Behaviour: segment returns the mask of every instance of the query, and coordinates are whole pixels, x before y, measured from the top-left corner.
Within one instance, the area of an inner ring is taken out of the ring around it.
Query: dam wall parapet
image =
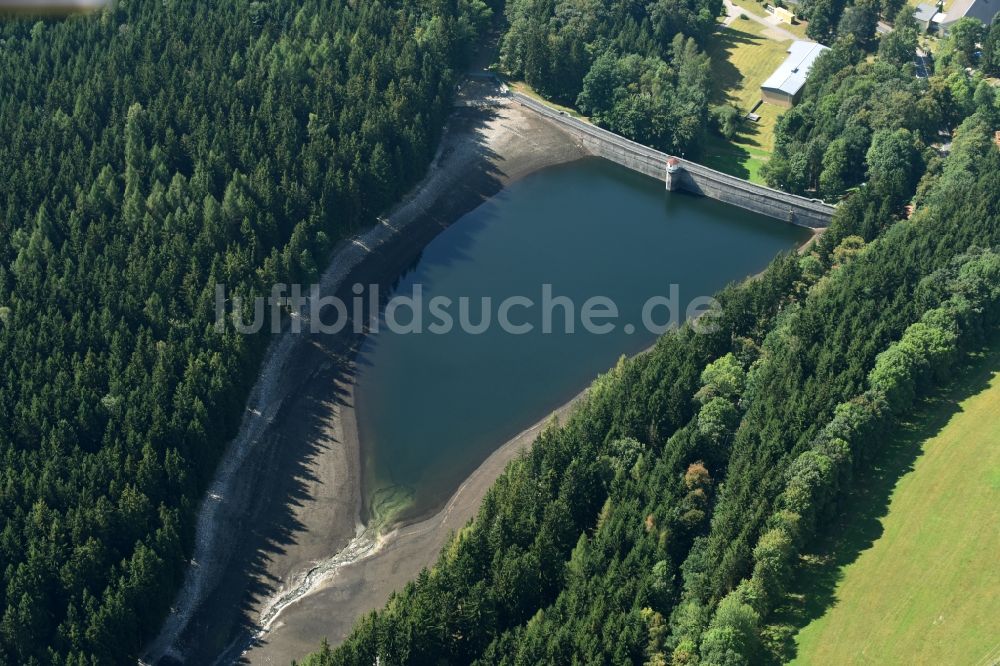
[[[729,175],[690,161],[671,156],[580,120],[523,94],[511,91],[510,95],[515,101],[555,122],[573,135],[590,153],[664,182],[668,190],[682,190],[717,200],[796,225],[815,229],[829,226],[835,207],[817,200],[803,197],[760,185]],[[668,160],[671,164],[668,173]]]

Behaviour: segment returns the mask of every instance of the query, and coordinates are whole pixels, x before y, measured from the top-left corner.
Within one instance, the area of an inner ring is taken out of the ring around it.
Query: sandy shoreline
[[[346,333],[337,336],[283,335],[273,342],[252,394],[240,433],[230,445],[199,511],[193,564],[159,636],[146,649],[149,662],[227,663],[237,657],[264,625],[272,627],[246,656],[253,662],[286,663],[311,651],[330,630],[308,629],[298,641],[286,641],[287,629],[315,595],[299,596],[328,584],[329,569],[342,570],[342,560],[358,560],[377,547],[379,564],[390,561],[401,585],[424,565],[411,545],[403,556],[417,565],[399,561],[397,544],[423,544],[421,552],[435,558],[446,533],[465,522],[478,506],[479,499],[513,453],[500,460],[501,452],[517,451],[516,438],[490,456],[499,469],[491,474],[476,471],[453,496],[445,510],[409,527],[396,528],[377,541],[361,522],[361,459],[353,410],[352,381],[354,354],[362,337]],[[418,258],[421,250],[436,234],[512,182],[539,169],[587,155],[566,133],[515,104],[488,109],[464,109],[454,114],[427,177],[408,198],[374,228],[340,244],[322,281],[323,293],[347,296],[350,284],[378,282],[387,285]],[[359,614],[382,604],[397,584],[393,577],[367,582],[352,606],[334,605],[346,632]],[[531,429],[519,436],[531,443]],[[330,606],[317,620],[329,620]]]
[[[346,549],[329,560],[317,564],[309,573],[309,580],[299,579],[300,586],[291,604],[278,602],[277,613],[269,614],[263,628],[245,650],[235,650],[226,656],[232,660],[242,657],[242,663],[265,664],[286,664],[292,659],[300,659],[316,649],[324,637],[334,646],[346,638],[356,621],[368,613],[383,607],[393,591],[400,590],[424,568],[432,567],[452,534],[461,529],[475,516],[486,493],[510,462],[531,445],[543,429],[554,420],[564,422],[589,389],[584,389],[534,424],[522,431],[492,452],[459,486],[445,504],[378,533],[373,529],[359,534]],[[360,449],[353,409],[346,407],[339,412],[345,437]],[[820,230],[815,232],[797,248],[801,254],[822,234]],[[656,342],[637,354],[649,353]],[[746,280],[758,279],[762,271]]]
[[[486,491],[514,455],[533,441],[542,423],[529,428],[493,453],[454,493],[446,506],[378,533],[379,526],[362,525],[365,496],[362,453],[354,409],[352,384],[348,381],[338,386],[341,398],[332,408],[326,425],[333,439],[355,453],[349,463],[357,519],[346,545],[327,551],[325,559],[312,559],[296,573],[283,566],[282,586],[260,605],[255,624],[259,627],[250,643],[234,643],[223,657],[222,664],[240,656],[252,663],[285,663],[313,651],[324,636],[335,642],[343,638],[359,616],[384,604],[390,594],[414,577],[422,567],[432,565],[449,534],[474,515]],[[469,112],[454,121],[443,143],[442,160],[419,190],[429,204],[415,224],[423,227],[402,254],[418,256],[421,248],[441,230],[513,182],[540,169],[588,156],[575,140],[545,120],[515,104],[505,104],[484,114]],[[352,281],[394,280],[410,261],[383,262],[352,277]],[[389,215],[388,222],[396,227],[396,215]],[[559,413],[567,412],[573,401],[559,409]],[[292,557],[301,568],[303,557]],[[331,622],[341,627],[338,632],[331,629]]]
[[[293,605],[286,607],[269,628],[242,657],[247,661],[256,664],[285,664],[316,650],[324,637],[332,644],[337,644],[347,636],[356,620],[371,611],[382,607],[393,591],[401,589],[423,568],[432,566],[452,533],[462,528],[476,513],[486,493],[511,460],[532,444],[545,426],[554,418],[563,420],[585,394],[585,390],[542,420],[518,434],[492,453],[458,488],[444,507],[429,517],[417,522],[404,524],[377,538],[361,556],[333,570]]]
[[[511,459],[531,444],[550,416],[500,446],[458,487],[442,507],[377,534],[375,527],[363,525],[363,462],[353,405],[353,367],[362,336],[348,334],[283,336],[274,342],[251,397],[240,435],[231,444],[199,513],[195,562],[159,637],[146,649],[149,661],[226,664],[241,659],[253,663],[286,664],[316,649],[324,636],[334,645],[343,639],[360,616],[384,605],[391,592],[402,587],[424,567],[432,565],[450,534],[474,516],[484,495]],[[517,179],[545,167],[585,157],[588,152],[556,125],[510,101],[491,109],[462,109],[452,117],[428,176],[389,216],[359,237],[342,242],[322,280],[323,293],[349,298],[349,286],[356,282],[388,286],[418,259],[423,247],[443,229]],[[562,418],[577,403],[582,393],[553,412]]]

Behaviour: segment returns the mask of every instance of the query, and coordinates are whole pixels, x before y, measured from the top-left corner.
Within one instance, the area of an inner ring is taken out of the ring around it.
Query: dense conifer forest
[[[476,518],[443,551],[436,565],[392,598],[384,610],[363,618],[343,646],[312,655],[310,665],[388,663],[482,663],[749,664],[781,658],[782,637],[763,631],[798,551],[849,490],[851,476],[919,397],[947,378],[956,358],[1000,322],[1000,254],[990,249],[1000,243],[1000,153],[992,142],[991,124],[976,114],[960,126],[952,156],[922,183],[921,206],[911,220],[898,220],[877,187],[864,185],[837,213],[835,221],[810,254],[778,258],[761,278],[719,293],[723,308],[717,332],[699,336],[689,328],[664,336],[651,353],[624,361],[593,385],[586,401],[564,424],[550,427],[527,453],[511,464],[488,494]]]
[[[579,1],[533,0],[510,0],[505,4],[508,27],[502,40],[500,66],[508,73],[527,82],[550,99],[574,106],[606,128],[665,151],[677,153],[698,148],[707,119],[710,88],[709,58],[700,49],[716,28],[716,18],[722,11],[722,0],[655,0],[648,2],[583,0]]]
[[[134,663],[144,639],[155,633],[180,581],[191,546],[193,511],[227,441],[234,435],[267,340],[213,330],[213,284],[223,283],[231,293],[249,295],[276,281],[314,279],[336,241],[371,221],[422,175],[436,147],[459,71],[492,10],[478,0],[391,2],[151,2],[124,0],[93,16],[6,20],[0,27],[0,176],[3,186],[0,250],[0,664]]]
[[[943,62],[938,77],[921,82],[884,52],[867,60],[849,34],[817,63],[804,103],[783,118],[771,177],[804,158],[813,176],[791,186],[805,191],[832,180],[828,148],[848,153],[836,193],[851,189],[824,235],[807,254],[778,257],[760,278],[722,290],[716,331],[698,335],[689,327],[663,337],[651,353],[623,361],[595,382],[583,404],[562,424],[554,424],[497,480],[473,521],[455,535],[434,566],[392,597],[384,609],[361,619],[343,645],[311,655],[308,664],[425,663],[574,663],[734,665],[781,662],[787,637],[767,621],[783,597],[790,567],[823,521],[833,515],[851,487],[851,478],[919,399],[948,379],[960,356],[998,328],[1000,307],[1000,153],[993,141],[998,109],[995,88],[984,88],[966,70]],[[944,136],[953,141],[946,159],[930,146]]]
[[[499,65],[553,99],[575,105],[602,125],[671,152],[696,149],[707,122],[708,62],[702,51],[722,8],[719,0],[427,0],[182,3],[124,0],[93,16],[5,21],[0,27],[0,359],[0,664],[132,664],[172,602],[191,551],[194,509],[240,419],[268,339],[215,331],[214,284],[224,282],[230,295],[253,296],[274,282],[315,280],[339,239],[369,224],[421,177],[435,151],[459,73],[496,12],[506,15]],[[999,33],[962,31],[944,43],[934,77],[918,82],[905,59],[913,38],[906,15],[889,38],[868,35],[873,16],[899,12],[898,2],[876,7],[814,0],[802,4],[833,49],[816,64],[802,104],[783,117],[766,178],[787,190],[844,198],[831,227],[809,254],[780,256],[760,278],[721,291],[722,313],[710,335],[686,329],[664,336],[651,353],[624,361],[595,383],[588,397],[566,422],[552,427],[497,480],[472,523],[455,536],[436,564],[360,624],[341,647],[311,656],[310,663],[557,663],[744,664],[779,657],[782,638],[767,629],[792,560],[850,488],[851,475],[914,402],[947,377],[956,357],[996,326],[1000,312],[1000,153],[991,140],[999,120],[996,90],[965,69],[976,60],[995,74]],[[946,160],[934,147],[954,140]]]

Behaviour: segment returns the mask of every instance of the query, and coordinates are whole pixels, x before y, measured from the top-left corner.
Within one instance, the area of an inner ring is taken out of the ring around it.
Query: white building
[[[762,95],[765,102],[786,108],[790,108],[798,101],[801,91],[805,84],[808,73],[814,61],[827,47],[817,43],[805,41],[794,41],[788,49],[789,55],[785,60],[765,82],[761,85]]]

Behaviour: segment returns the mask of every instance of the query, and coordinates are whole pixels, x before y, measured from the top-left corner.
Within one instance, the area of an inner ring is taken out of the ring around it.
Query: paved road
[[[919,78],[929,78],[931,69],[930,64],[930,60],[925,52],[918,48],[915,55],[916,75]]]
[[[766,18],[757,15],[747,10],[742,9],[731,2],[731,0],[723,0],[729,17],[738,17],[741,13],[746,15],[749,19],[758,23],[766,27],[763,35],[776,41],[793,41],[801,39],[786,29],[780,27]],[[724,25],[729,26],[733,20],[727,20]]]

